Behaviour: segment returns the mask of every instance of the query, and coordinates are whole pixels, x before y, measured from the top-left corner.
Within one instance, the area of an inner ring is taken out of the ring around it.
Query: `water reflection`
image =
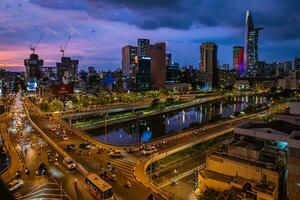
[[[157,138],[192,127],[206,124],[210,122],[221,120],[223,118],[227,118],[239,112],[243,111],[253,105],[269,103],[266,97],[258,96],[243,96],[241,97],[228,98],[225,100],[221,100],[192,107],[186,109],[165,114],[141,120],[117,125],[107,128],[107,135],[104,134],[104,129],[90,130],[89,133],[95,136],[95,138],[106,143],[121,145],[130,145],[140,143],[145,143],[150,141],[154,138]]]

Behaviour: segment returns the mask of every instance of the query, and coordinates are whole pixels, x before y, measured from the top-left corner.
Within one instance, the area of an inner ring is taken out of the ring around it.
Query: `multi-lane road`
[[[136,181],[133,175],[134,166],[139,160],[133,156],[129,155],[123,158],[110,158],[108,149],[98,154],[98,147],[92,144],[90,149],[83,149],[79,148],[79,145],[84,142],[86,142],[83,138],[76,134],[70,131],[66,131],[66,133],[69,137],[68,141],[61,138],[63,129],[60,125],[60,129],[56,131],[51,131],[51,127],[58,127],[58,123],[47,118],[44,118],[35,111],[35,107],[27,102],[25,104],[28,110],[30,117],[35,124],[42,129],[43,132],[56,144],[58,148],[65,150],[74,160],[85,168],[88,172],[92,172],[98,174],[102,171],[107,171],[109,175],[104,180],[110,184],[113,188],[116,194],[119,198],[131,200],[132,199],[137,199],[146,200],[151,193],[151,191]],[[69,144],[76,144],[76,151],[67,151],[65,147]],[[112,174],[109,169],[110,169],[112,165],[115,169],[116,181],[113,181],[111,176]],[[131,186],[130,188],[125,187],[125,183],[130,180]],[[155,199],[160,199],[160,197],[156,195]]]
[[[15,102],[22,102],[26,109],[20,108],[23,116],[23,129],[19,131],[9,130],[9,136],[24,164],[24,168],[28,168],[31,173],[25,176],[24,171],[21,176],[26,187],[14,194],[19,199],[46,198],[81,199],[94,199],[84,186],[84,174],[79,170],[68,170],[62,163],[63,158],[66,155],[70,156],[75,162],[88,172],[99,174],[105,171],[108,172],[108,176],[103,179],[111,185],[112,185],[116,199],[147,199],[152,192],[156,199],[162,199],[162,196],[154,194],[153,191],[161,194],[153,185],[144,183],[143,178],[148,177],[143,173],[138,173],[137,168],[144,172],[145,164],[150,157],[141,156],[140,152],[129,154],[123,158],[110,158],[108,149],[109,145],[105,145],[98,142],[92,144],[90,149],[83,149],[79,147],[81,143],[86,142],[88,137],[83,137],[84,133],[80,134],[76,133],[57,121],[51,120],[37,110],[36,106],[28,101],[23,102],[18,95]],[[233,126],[247,120],[252,116],[246,116],[246,117],[225,122],[219,122],[208,126],[199,128],[196,135],[194,130],[184,131],[162,139],[153,142],[149,145],[160,143],[159,151],[156,155],[166,154],[177,149],[182,149],[184,146],[193,144],[214,137],[219,134],[223,134],[222,131],[232,129]],[[41,160],[45,162],[50,170],[48,176],[36,176],[35,172]],[[59,154],[58,165],[48,162],[48,150],[51,155]],[[65,147],[69,144],[73,144],[77,147],[75,151],[68,151]],[[13,115],[7,122],[11,128],[15,126]],[[62,135],[65,129],[65,134],[70,138],[67,140],[63,140]],[[124,186],[128,180],[133,185],[129,188]],[[102,145],[106,147],[99,154],[98,149]],[[113,173],[116,177],[116,182],[112,178]],[[78,181],[76,188],[74,183],[75,179]],[[53,126],[58,130],[52,131]],[[137,178],[141,174],[145,177]],[[38,130],[32,130],[34,126]],[[12,113],[17,112],[13,110]]]

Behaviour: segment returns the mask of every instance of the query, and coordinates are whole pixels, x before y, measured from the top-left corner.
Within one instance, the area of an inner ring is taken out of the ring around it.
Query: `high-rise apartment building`
[[[122,48],[122,72],[124,76],[128,76],[131,73],[135,66],[135,58],[137,55],[137,47],[135,46],[131,46],[129,45]]]
[[[242,46],[234,46],[233,49],[233,67],[236,71],[238,77],[243,77],[245,74],[245,70],[246,72],[244,64],[244,47]]]
[[[250,10],[246,11],[245,36],[244,55],[244,63],[246,70],[246,74],[244,75],[250,78],[256,77],[258,72],[258,37],[259,31],[263,28],[255,28],[252,17]]]
[[[151,58],[151,68],[152,86],[153,88],[157,89],[161,88],[165,86],[166,74],[166,43],[157,43],[153,45],[150,45],[149,52],[149,54]]]
[[[200,66],[200,73],[202,73],[203,74],[205,78],[201,80],[203,80],[205,82],[210,82],[213,88],[218,86],[218,72],[217,65],[218,67],[217,60],[217,45],[214,43],[202,43],[200,47],[200,54],[201,59]]]

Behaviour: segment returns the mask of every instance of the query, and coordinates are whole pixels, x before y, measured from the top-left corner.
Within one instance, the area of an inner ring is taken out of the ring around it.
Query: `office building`
[[[157,43],[153,45],[150,45],[149,52],[149,54],[151,58],[151,70],[152,84],[152,88],[157,89],[159,89],[165,87],[166,73],[166,43]]]
[[[292,69],[292,61],[287,61],[283,63],[284,67],[284,76],[290,75],[289,74],[289,73]]]
[[[135,46],[131,46],[129,45],[122,48],[122,70],[123,76],[129,76],[130,73],[131,75],[133,68],[134,70],[135,64],[135,58],[137,55],[137,47]]]
[[[263,28],[255,28],[252,17],[250,10],[246,11],[245,36],[244,55],[244,65],[246,69],[246,73],[245,76],[249,78],[253,78],[257,76],[258,70],[258,37],[259,31]]]
[[[172,64],[172,54],[170,53],[166,53],[166,66],[171,66]]]
[[[135,84],[136,90],[147,90],[151,89],[152,82],[151,75],[152,70],[151,69],[151,58],[149,57],[138,57],[137,60],[137,66],[135,70]]]
[[[26,73],[25,76],[26,82],[31,81],[33,80],[38,81],[41,79],[42,75],[42,69],[44,62],[41,58],[40,60],[39,57],[37,54],[32,54],[34,53],[30,54],[30,58],[24,60],[24,64],[26,69]]]
[[[243,77],[245,74],[245,70],[246,72],[244,64],[244,47],[242,46],[234,46],[233,49],[233,67],[236,71],[238,77]]]
[[[62,84],[67,84],[75,82],[77,79],[78,73],[78,69],[79,61],[77,60],[73,60],[69,57],[62,57],[61,60],[61,62],[56,63],[58,81],[64,83]]]
[[[178,63],[174,63],[170,65],[167,65],[166,68],[166,83],[176,83],[180,82],[181,75],[180,72],[179,65]]]
[[[218,87],[221,88],[233,88],[234,85],[236,80],[236,73],[235,69],[231,70],[224,70],[220,69],[219,71],[218,69]]]
[[[137,44],[137,56],[140,57],[149,57],[149,52],[150,40],[148,39],[138,39]]]
[[[267,76],[266,66],[266,62],[264,61],[258,61],[258,76],[261,77],[266,78]]]
[[[206,83],[210,83],[212,87],[217,87],[218,85],[218,72],[217,65],[218,67],[217,60],[217,45],[214,43],[202,43],[200,47],[200,55],[201,59],[200,64],[200,72],[201,80]]]
[[[300,57],[296,57],[294,60],[294,69],[298,71],[300,71]]]

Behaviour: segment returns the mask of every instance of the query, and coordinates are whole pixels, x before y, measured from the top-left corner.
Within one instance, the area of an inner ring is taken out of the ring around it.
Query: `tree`
[[[49,105],[49,110],[50,112],[61,111],[64,109],[64,103],[62,101],[58,100],[54,99],[56,100],[53,100]]]
[[[152,106],[157,106],[160,102],[161,101],[157,98],[156,98],[154,99],[153,100],[151,106],[154,107]]]

